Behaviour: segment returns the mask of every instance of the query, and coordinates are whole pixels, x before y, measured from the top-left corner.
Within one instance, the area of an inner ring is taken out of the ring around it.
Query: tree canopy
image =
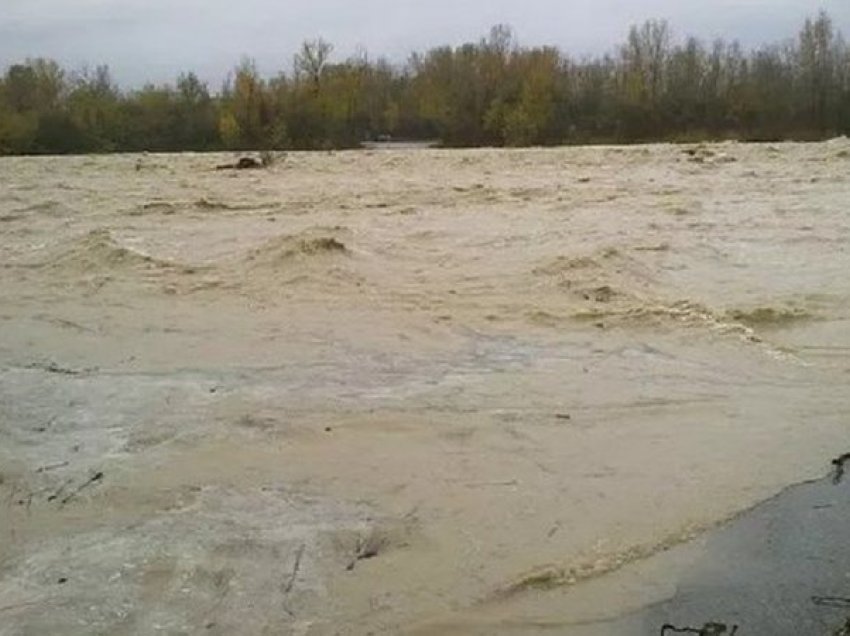
[[[243,59],[215,94],[193,72],[181,74],[173,84],[120,90],[106,65],[69,73],[52,60],[32,59],[10,65],[0,79],[0,154],[78,153],[82,152],[346,148],[377,138],[436,139],[449,146],[513,146],[734,138],[750,140],[815,139],[850,133],[850,49],[825,12],[806,20],[796,38],[745,52],[738,43],[720,40],[707,44],[695,38],[677,39],[668,22],[651,20],[632,28],[621,46],[605,55],[575,60],[553,47],[521,47],[509,26],[497,26],[478,42],[455,47],[440,47],[412,55],[405,65],[395,66],[383,59],[371,60],[364,50],[342,62],[332,62],[333,45],[321,39],[304,42],[289,71],[263,78],[251,59]]]

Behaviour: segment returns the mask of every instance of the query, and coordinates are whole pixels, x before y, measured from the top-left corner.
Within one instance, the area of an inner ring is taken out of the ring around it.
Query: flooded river
[[[227,155],[0,158],[0,634],[271,634],[460,633],[477,623],[533,634],[570,617],[547,599],[692,538],[792,484],[825,474],[831,457],[850,449],[850,141],[814,144],[607,147],[510,151],[414,149],[290,154],[265,171],[216,171]]]

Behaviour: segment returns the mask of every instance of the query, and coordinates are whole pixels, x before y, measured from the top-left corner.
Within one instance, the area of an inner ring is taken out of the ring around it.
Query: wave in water
[[[76,274],[83,273],[110,273],[134,271],[169,271],[189,274],[194,273],[195,269],[148,255],[118,243],[108,229],[97,229],[77,238],[68,245],[52,254],[47,260],[42,262],[39,266],[56,271]]]

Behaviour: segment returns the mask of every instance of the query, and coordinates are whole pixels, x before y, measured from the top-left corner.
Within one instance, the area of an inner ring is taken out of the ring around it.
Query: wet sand
[[[268,171],[215,172],[228,157],[204,155],[0,159],[0,501],[0,633],[292,633],[307,634],[428,632],[438,626],[515,623],[528,631],[565,617],[546,600],[598,584],[600,576],[667,551],[791,485],[823,474],[825,460],[847,445],[846,413],[850,412],[850,216],[850,143],[839,140],[822,144],[666,146],[505,151],[414,150],[292,154]],[[645,601],[613,588],[607,592],[612,605]],[[520,621],[528,602],[540,605],[534,626]]]

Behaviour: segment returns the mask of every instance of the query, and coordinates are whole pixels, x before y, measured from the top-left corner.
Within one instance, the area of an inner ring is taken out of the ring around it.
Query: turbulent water
[[[815,144],[612,147],[514,151],[381,150],[290,155],[268,170],[216,172],[225,157],[206,155],[1,159],[0,175],[0,634],[299,633],[463,633],[479,622],[529,633],[573,618],[541,600],[688,538],[794,482],[822,474],[837,451],[850,450],[850,141]]]

